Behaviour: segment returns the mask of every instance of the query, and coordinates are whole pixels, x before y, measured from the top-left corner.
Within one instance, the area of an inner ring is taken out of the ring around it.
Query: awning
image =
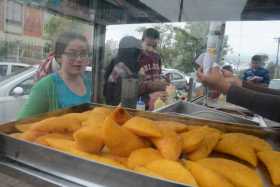
[[[165,16],[168,20],[177,22],[180,15],[180,4],[182,1],[182,21],[223,21],[246,20],[271,20],[280,19],[280,0],[265,0],[267,1],[259,0],[171,0],[139,0],[143,3],[160,14]]]

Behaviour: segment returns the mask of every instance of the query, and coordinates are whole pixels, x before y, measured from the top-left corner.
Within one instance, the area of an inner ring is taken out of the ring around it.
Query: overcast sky
[[[235,54],[242,53],[240,54],[244,54],[265,53],[274,56],[276,53],[277,41],[273,38],[280,37],[280,21],[261,21],[239,22],[227,22],[226,27],[226,33],[229,37],[229,43],[233,50]]]

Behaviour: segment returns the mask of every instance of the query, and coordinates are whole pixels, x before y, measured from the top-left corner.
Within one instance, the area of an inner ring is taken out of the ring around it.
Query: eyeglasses
[[[70,60],[77,60],[78,58],[79,56],[81,60],[88,60],[89,58],[89,54],[86,52],[64,52],[63,54]]]

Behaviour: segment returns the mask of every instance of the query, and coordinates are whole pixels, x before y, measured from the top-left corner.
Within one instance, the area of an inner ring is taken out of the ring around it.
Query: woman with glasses
[[[18,119],[20,119],[32,116],[46,112],[48,112],[63,108],[90,102],[91,96],[92,84],[90,80],[84,74],[85,69],[89,62],[89,46],[86,38],[80,34],[67,32],[60,35],[57,40],[55,44],[55,50],[54,54],[55,58],[60,64],[60,70],[45,77],[36,83],[32,89],[31,93],[28,100],[25,104],[22,109],[18,115]]]

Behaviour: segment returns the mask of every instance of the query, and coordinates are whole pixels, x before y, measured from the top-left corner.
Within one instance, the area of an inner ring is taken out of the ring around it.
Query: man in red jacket
[[[166,87],[169,83],[164,79],[161,76],[161,58],[157,51],[156,50],[160,37],[160,35],[158,31],[152,28],[149,28],[144,31],[142,39],[142,47],[143,49],[139,57],[140,75],[142,78],[140,85],[140,95],[143,97],[147,107],[147,105],[152,96],[151,94],[155,92],[161,91],[165,91]]]

